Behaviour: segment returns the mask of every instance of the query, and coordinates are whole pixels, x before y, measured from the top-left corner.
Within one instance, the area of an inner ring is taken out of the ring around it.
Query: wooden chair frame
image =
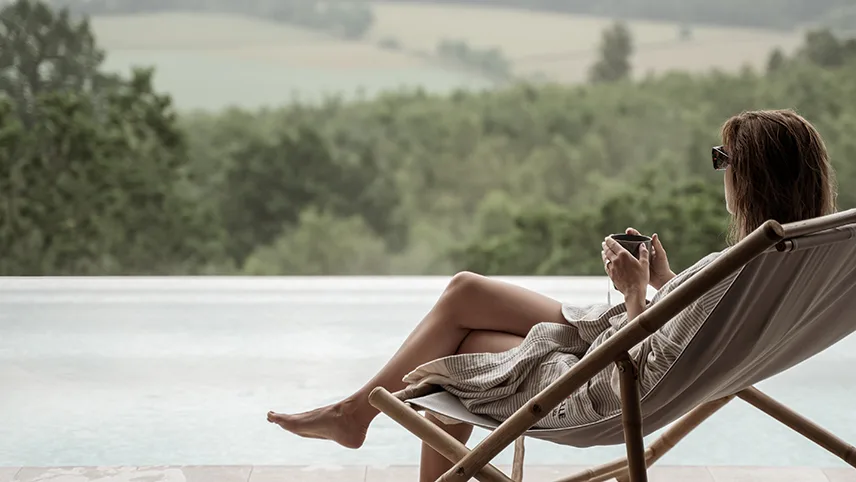
[[[369,398],[370,403],[455,464],[437,482],[463,482],[473,478],[485,482],[522,482],[523,456],[523,434],[588,380],[612,363],[616,363],[619,370],[623,428],[627,456],[555,482],[596,482],[615,478],[620,481],[647,482],[647,469],[690,432],[736,396],[769,415],[840,458],[849,465],[856,467],[856,448],[756,389],[749,387],[733,395],[699,405],[670,426],[646,449],[643,439],[641,404],[636,367],[628,355],[629,350],[655,332],[674,316],[728,276],[768,250],[786,251],[853,238],[854,230],[837,228],[856,222],[856,208],[847,211],[784,225],[772,220],[766,222],[710,264],[626,325],[515,412],[471,450],[418,413],[405,401],[426,395],[438,389],[432,386],[412,387],[393,394],[381,387],[375,388]],[[511,479],[491,464],[490,460],[515,441],[514,460]]]

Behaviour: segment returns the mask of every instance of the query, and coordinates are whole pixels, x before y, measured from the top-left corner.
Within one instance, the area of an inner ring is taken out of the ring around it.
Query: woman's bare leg
[[[456,353],[462,341],[473,330],[485,330],[503,332],[523,337],[538,322],[564,323],[559,301],[520,287],[467,272],[462,272],[454,276],[434,306],[407,338],[399,349],[381,370],[358,391],[338,403],[296,415],[268,413],[268,420],[300,436],[333,440],[346,447],[357,448],[363,444],[368,427],[378,411],[368,403],[368,396],[372,389],[381,386],[390,391],[396,391],[406,387],[401,378],[419,365],[438,358]]]
[[[420,482],[434,482],[440,477],[453,467],[452,463],[423,442],[421,452],[419,479]],[[460,442],[466,444],[473,431],[473,426],[464,423],[452,425],[446,425],[430,414],[425,414],[426,418],[451,435]]]
[[[523,337],[503,332],[476,330],[469,333],[459,347],[457,353],[497,353],[516,347],[522,342]],[[420,472],[420,482],[433,482],[454,466],[450,461],[435,451],[429,446],[423,442],[421,451]],[[464,424],[447,425],[430,415],[426,415],[427,418],[462,443],[467,442],[473,430],[472,425]]]

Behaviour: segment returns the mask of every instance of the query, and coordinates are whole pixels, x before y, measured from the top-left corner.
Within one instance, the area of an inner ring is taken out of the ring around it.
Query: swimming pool
[[[387,277],[383,278],[152,278],[34,279],[0,278],[0,466],[224,464],[286,465],[384,465],[416,463],[419,447],[415,438],[381,415],[371,428],[365,447],[353,452],[330,443],[297,438],[264,421],[267,410],[300,411],[334,401],[357,388],[382,365],[436,299],[447,279],[438,277]],[[736,400],[698,429],[661,461],[670,465],[840,466],[841,462],[764,415]],[[759,386],[848,440],[856,439],[856,416],[850,408],[856,397],[856,376],[849,368],[856,360],[856,339],[850,337],[819,356]],[[605,301],[605,278],[519,278],[511,280],[563,300],[586,303]],[[579,450],[533,441],[528,444],[527,458],[531,464],[591,464],[623,454],[620,447]],[[511,454],[505,451],[499,463],[509,463]]]

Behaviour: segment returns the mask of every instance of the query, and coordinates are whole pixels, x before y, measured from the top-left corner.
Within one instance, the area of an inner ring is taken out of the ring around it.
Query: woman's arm
[[[628,321],[631,321],[644,312],[647,306],[645,292],[644,290],[639,293],[632,292],[627,296],[625,296],[625,305],[627,312]]]
[[[676,274],[670,270],[669,270],[667,274],[657,278],[656,280],[652,278],[651,283],[652,287],[659,291],[661,288],[675,277],[676,277]]]

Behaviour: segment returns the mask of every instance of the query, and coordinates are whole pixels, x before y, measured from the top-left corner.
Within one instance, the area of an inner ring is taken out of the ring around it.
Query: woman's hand
[[[632,254],[611,237],[607,237],[602,244],[602,257],[606,271],[615,286],[624,296],[628,303],[636,304],[640,303],[645,304],[645,297],[650,277],[649,252],[643,243],[639,248],[639,259],[634,258]]]
[[[657,290],[661,289],[663,285],[675,277],[675,273],[671,271],[667,255],[658,236],[655,232],[652,236],[652,251],[650,254],[650,284]],[[626,234],[641,235],[639,231],[631,227],[626,229]]]

